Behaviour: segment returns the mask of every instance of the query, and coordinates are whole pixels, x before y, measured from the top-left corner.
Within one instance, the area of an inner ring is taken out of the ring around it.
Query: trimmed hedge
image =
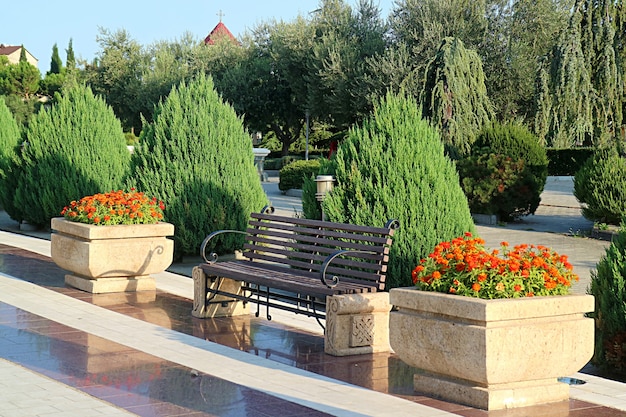
[[[589,158],[593,156],[594,148],[586,147],[584,148],[576,148],[560,149],[550,148],[546,149],[547,156],[549,161],[548,166],[548,175],[555,176],[573,176],[584,164]]]
[[[316,176],[319,171],[320,166],[320,162],[317,158],[312,160],[300,160],[293,162],[279,170],[279,190],[284,191],[291,189],[302,189],[303,185],[304,179],[312,176]]]

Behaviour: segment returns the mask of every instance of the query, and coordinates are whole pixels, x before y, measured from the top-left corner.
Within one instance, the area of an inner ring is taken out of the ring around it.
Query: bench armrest
[[[373,251],[355,250],[338,250],[328,255],[322,264],[322,267],[320,271],[320,280],[325,286],[329,288],[333,288],[337,286],[339,282],[339,276],[334,275],[329,279],[327,278],[326,273],[327,269],[334,259],[340,256],[352,253],[377,254],[378,252]]]
[[[208,244],[215,236],[227,233],[233,233],[247,235],[247,233],[243,231],[226,229],[227,230],[221,230],[215,231],[206,236],[206,237],[202,243],[200,249],[200,254],[206,263],[211,264],[217,262],[218,256],[215,252],[211,252],[207,259],[206,248]]]

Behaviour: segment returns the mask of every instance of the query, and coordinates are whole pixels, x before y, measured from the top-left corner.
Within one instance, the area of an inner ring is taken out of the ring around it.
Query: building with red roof
[[[239,44],[238,40],[235,37],[230,31],[224,24],[221,20],[220,21],[204,40],[205,45],[212,45],[219,39],[225,37],[229,39],[234,43]]]

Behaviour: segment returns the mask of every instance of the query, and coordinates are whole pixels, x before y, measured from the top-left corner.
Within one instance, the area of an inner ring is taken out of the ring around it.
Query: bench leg
[[[390,351],[389,338],[389,314],[391,307],[389,300],[389,293],[385,292],[373,293],[327,296],[326,311],[325,353],[336,356],[342,356]]]
[[[207,292],[207,285],[212,289],[219,289],[221,291],[233,294],[243,295],[242,282],[225,278],[218,279],[211,282],[201,268],[196,266],[192,271],[192,276],[194,283],[194,295],[192,316],[199,318],[228,317],[249,314],[248,303],[223,295],[214,295]]]

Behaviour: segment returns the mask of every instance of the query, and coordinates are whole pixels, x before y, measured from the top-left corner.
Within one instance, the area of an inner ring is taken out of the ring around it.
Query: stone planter
[[[594,298],[590,295],[576,295],[498,300],[485,300],[418,290],[413,288],[390,289],[390,303],[398,309],[390,314],[390,344],[400,359],[419,370],[414,377],[414,390],[447,400],[488,410],[519,407],[568,400],[570,386],[557,380],[580,370],[592,357],[594,345],[594,321],[583,314],[594,310]]]
[[[102,293],[155,290],[156,286],[152,274],[164,271],[173,261],[173,240],[165,238],[174,234],[174,225],[167,223],[132,225],[98,226],[68,221],[63,218],[53,218],[51,224],[53,232],[51,236],[51,257],[58,266],[71,272],[65,278],[65,283],[69,285],[91,293]]]

